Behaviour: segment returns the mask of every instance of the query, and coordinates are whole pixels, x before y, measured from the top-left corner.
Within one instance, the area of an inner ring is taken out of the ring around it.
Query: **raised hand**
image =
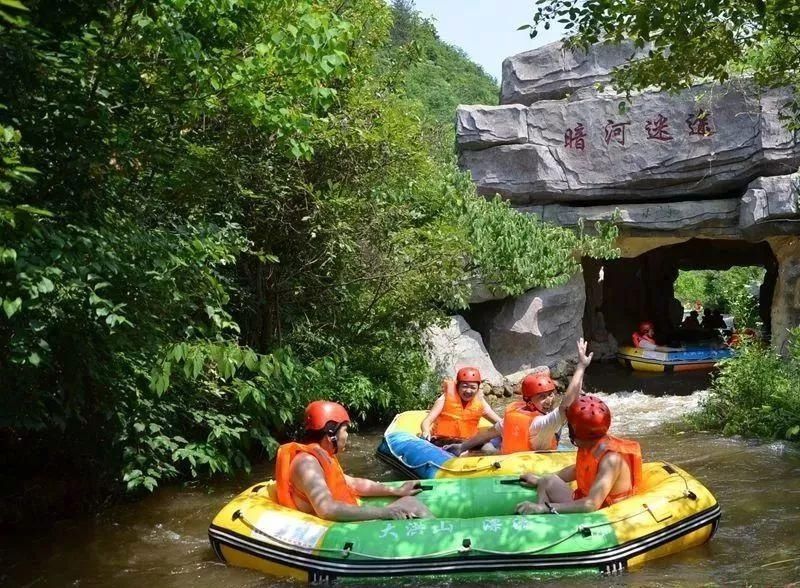
[[[578,351],[578,364],[585,368],[589,366],[592,360],[593,356],[593,352],[588,354],[588,356],[586,352],[588,347],[588,343],[582,338],[580,338],[577,343]]]

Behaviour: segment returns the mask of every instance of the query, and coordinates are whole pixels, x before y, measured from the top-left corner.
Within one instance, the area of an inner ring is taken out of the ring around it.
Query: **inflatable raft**
[[[420,424],[428,411],[407,411],[397,415],[385,431],[383,439],[376,452],[379,458],[409,477],[417,479],[449,478],[454,477],[478,477],[490,475],[507,475],[528,472],[539,474],[553,473],[575,462],[575,451],[573,447],[565,445],[560,451],[523,452],[506,455],[480,455],[464,457],[456,457],[431,443],[417,436],[420,430]],[[480,423],[480,427],[490,427],[491,423],[482,419]]]
[[[630,346],[620,346],[617,355],[618,361],[624,366],[636,371],[659,372],[675,372],[699,370],[711,370],[720,360],[732,357],[732,352],[729,348],[717,349],[706,347],[691,347],[676,351],[647,350]]]
[[[385,520],[345,523],[327,521],[280,506],[275,499],[275,483],[271,481],[251,487],[228,503],[214,519],[209,529],[210,542],[218,558],[231,565],[251,568],[268,574],[319,583],[331,583],[341,579],[364,579],[390,576],[469,575],[487,580],[514,575],[570,574],[578,571],[612,573],[702,544],[711,538],[719,521],[720,508],[709,491],[687,473],[667,463],[644,464],[641,493],[595,513],[526,516],[513,514],[515,505],[524,500],[535,500],[535,490],[520,486],[517,479],[499,476],[429,480],[422,482],[423,491],[417,496],[431,509],[436,519]],[[364,504],[386,505],[388,499],[364,499]]]

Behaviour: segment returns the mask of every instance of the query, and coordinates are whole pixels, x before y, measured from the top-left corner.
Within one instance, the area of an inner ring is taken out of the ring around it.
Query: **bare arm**
[[[483,408],[483,417],[490,421],[494,424],[500,421],[502,419],[494,411],[486,400],[482,398]]]
[[[604,457],[599,466],[597,476],[587,496],[578,500],[561,503],[552,503],[551,507],[559,513],[578,513],[593,512],[600,509],[620,475],[623,461],[622,457],[616,453],[609,453]]]
[[[431,435],[431,431],[433,424],[440,414],[444,406],[445,398],[444,393],[437,398],[437,399],[428,414],[423,420],[420,426],[421,432],[420,434],[423,439],[430,440]]]
[[[346,483],[360,496],[391,496],[398,497],[414,495],[420,492],[418,481],[409,481],[401,486],[395,487],[389,487],[379,482],[363,478],[358,478],[345,475]]]
[[[294,486],[304,492],[317,516],[327,520],[340,522],[392,518],[388,507],[373,507],[353,505],[335,500],[330,491],[325,480],[322,468],[317,460],[311,456],[300,455],[293,462],[291,479]]]
[[[575,465],[570,465],[557,472],[554,474],[563,480],[563,481],[568,483],[574,481],[576,478],[575,469]],[[539,476],[535,474],[524,474],[520,476],[523,486],[536,487],[542,476]]]
[[[444,447],[447,450],[453,450],[456,455],[460,455],[476,447],[480,447],[487,442],[501,435],[501,433],[494,427],[487,429],[478,431],[475,435],[459,444],[448,445]]]
[[[590,365],[594,353],[586,354],[588,344],[581,338],[577,341],[578,353],[578,364],[576,368],[566,392],[564,398],[559,407],[562,416],[566,414],[567,409],[581,393],[583,383],[583,379],[586,368]]]

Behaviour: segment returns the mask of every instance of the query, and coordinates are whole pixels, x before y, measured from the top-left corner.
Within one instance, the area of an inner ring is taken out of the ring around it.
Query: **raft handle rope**
[[[684,475],[673,466],[667,462],[663,462],[662,465],[663,469],[670,475],[678,475],[684,483],[685,488],[683,497],[687,498],[691,500],[697,500],[697,495],[691,490],[690,490],[688,481]]]
[[[299,546],[311,551],[315,551],[323,553],[334,553],[342,556],[346,558],[351,554],[368,559],[381,560],[408,560],[408,556],[383,556],[360,552],[352,550],[353,542],[346,542],[342,549],[321,547],[311,548],[304,546]],[[292,548],[298,548],[297,544],[266,532],[262,530],[246,519],[239,509],[232,514],[232,521],[239,520],[252,531],[265,537],[271,541]],[[471,544],[468,546],[464,544],[470,539],[465,539],[460,548],[444,550],[438,552],[417,556],[423,558],[431,558],[448,556],[466,552],[472,549]]]
[[[441,551],[420,556],[426,558],[430,558],[458,554],[462,554],[472,551],[494,555],[527,555],[539,553],[555,547],[579,534],[585,538],[592,536],[592,529],[614,525],[649,512],[649,508],[645,505],[642,510],[612,521],[608,521],[592,525],[581,525],[572,533],[553,543],[543,546],[537,550],[505,551],[494,550],[472,546],[470,539],[464,539],[460,548]],[[353,551],[351,542],[347,542],[342,549],[318,547],[315,551],[340,554],[345,558],[352,554],[369,559],[380,560],[406,560],[408,557],[388,556],[383,556]],[[261,535],[276,543],[296,548],[296,544],[261,530],[245,518],[239,508],[232,515],[232,521],[239,520],[252,531]],[[667,500],[670,503],[685,499],[695,500],[698,496],[689,489],[688,481],[678,470],[673,470],[673,475],[677,474],[683,481],[686,487],[684,493]],[[502,481],[499,483],[519,483],[520,479]]]
[[[472,473],[502,468],[500,461],[496,461],[490,464],[473,468],[468,468],[460,469],[452,468],[433,462],[429,460],[415,465],[408,463],[404,458],[397,454],[391,445],[388,437],[384,436],[384,439],[391,455],[406,467],[412,470],[422,467],[429,466],[439,470],[451,473]]]
[[[527,555],[536,554],[553,548],[580,534],[583,538],[592,537],[592,529],[613,525],[649,512],[646,506],[642,510],[613,521],[609,521],[592,525],[580,525],[573,532],[557,541],[534,550],[504,551],[490,549],[473,546],[471,540],[467,538],[463,539],[461,548],[445,550],[420,556],[424,558],[432,558],[474,552],[493,555]],[[368,559],[388,561],[410,559],[404,556],[383,556],[354,551],[352,542],[346,542],[342,549],[318,547],[314,550],[323,553],[334,553],[347,558],[351,554]],[[263,531],[247,520],[240,510],[236,510],[231,517],[233,521],[239,520],[252,531],[259,534],[276,543],[295,548],[299,545]],[[669,503],[688,498],[686,493],[669,499]],[[306,548],[311,552],[315,549]]]
[[[477,552],[495,555],[527,555],[539,553],[555,547],[579,534],[583,537],[587,538],[592,536],[592,530],[597,528],[614,525],[649,512],[649,508],[646,507],[641,510],[613,521],[608,521],[592,525],[581,525],[575,531],[559,540],[549,545],[544,546],[536,550],[510,551],[505,551],[493,550],[477,547],[471,548]],[[685,499],[687,496],[683,494],[672,498],[668,502],[670,503]]]
[[[418,556],[422,558],[432,558],[467,553],[473,551],[490,554],[507,555],[533,554],[553,548],[566,541],[576,535],[584,533],[584,527],[579,527],[573,533],[551,544],[543,546],[535,551],[530,550],[513,552],[492,550],[474,547],[470,538],[465,538],[462,542],[462,546],[456,549],[450,549]],[[319,547],[309,551],[335,553],[346,558],[351,554],[368,559],[379,560],[409,560],[407,556],[383,556],[354,551],[352,542],[346,542],[342,549]],[[266,532],[260,529],[246,519],[239,509],[232,514],[232,520],[239,520],[252,531],[261,535],[276,543],[295,548],[299,546],[296,544]]]

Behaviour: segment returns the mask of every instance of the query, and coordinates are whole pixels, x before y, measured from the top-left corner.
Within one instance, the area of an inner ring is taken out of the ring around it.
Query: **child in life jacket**
[[[461,455],[496,438],[501,438],[501,453],[506,454],[522,451],[534,451],[553,450],[557,448],[561,429],[566,421],[566,410],[581,391],[585,369],[591,362],[593,354],[586,354],[587,344],[582,338],[577,342],[578,354],[578,364],[560,406],[555,411],[555,383],[548,375],[540,373],[530,374],[523,379],[521,390],[524,401],[512,403],[506,410],[505,416],[491,429],[479,432],[466,441],[444,448],[456,455]]]
[[[344,475],[337,455],[345,450],[348,438],[349,415],[343,406],[334,402],[318,400],[309,404],[305,411],[306,443],[285,443],[279,447],[275,467],[276,491],[278,501],[283,507],[291,508],[332,521],[356,521],[376,519],[392,519],[427,518],[433,515],[414,495],[421,491],[418,482],[410,481],[396,488],[387,486],[371,480]],[[367,496],[389,496],[398,498],[386,506],[363,506],[358,498]]]
[[[649,321],[645,321],[638,324],[638,331],[632,334],[632,340],[635,347],[650,350],[656,349],[657,345],[655,338],[654,324]]]
[[[607,405],[597,397],[586,395],[578,398],[567,411],[570,440],[578,449],[575,465],[568,466],[555,474],[542,477],[527,473],[519,478],[523,484],[537,488],[538,502],[522,502],[516,506],[516,514],[548,514],[592,512],[611,505],[634,495],[639,490],[642,474],[642,461],[640,445],[636,442],[615,437],[607,434],[611,421],[611,412]],[[568,484],[574,481],[577,487],[574,492]]]
[[[460,442],[472,436],[477,432],[480,419],[484,417],[493,423],[499,422],[500,418],[493,410],[480,392],[481,376],[479,370],[473,367],[465,367],[458,370],[455,383],[450,380],[443,381],[443,393],[438,397],[430,411],[421,424],[421,437],[439,446]]]
[[[679,351],[684,348],[679,347],[661,346],[656,343],[654,326],[652,322],[648,321],[644,321],[639,324],[638,331],[632,334],[632,340],[635,347],[648,350],[655,350],[667,352],[672,351]]]

